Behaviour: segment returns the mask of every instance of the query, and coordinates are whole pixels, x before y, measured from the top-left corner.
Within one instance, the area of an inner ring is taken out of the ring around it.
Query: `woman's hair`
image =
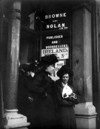
[[[63,76],[63,75],[68,74],[69,74],[69,79],[68,83],[71,84],[72,82],[73,72],[70,68],[65,65],[64,65],[58,70],[57,75],[61,80]]]
[[[58,70],[57,75],[58,77],[62,78],[63,75],[68,73],[70,78],[71,77],[73,76],[73,71],[65,65],[64,65]]]

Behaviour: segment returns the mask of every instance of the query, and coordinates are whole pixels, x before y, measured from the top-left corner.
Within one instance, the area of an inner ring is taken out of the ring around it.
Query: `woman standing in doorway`
[[[76,124],[74,110],[74,106],[77,102],[77,98],[75,93],[74,92],[71,86],[72,86],[70,82],[72,81],[70,81],[73,75],[72,71],[64,65],[65,66],[62,66],[60,70],[57,73],[57,74],[60,79],[56,81],[55,90],[56,88],[56,95],[57,105],[56,114],[58,126],[58,128],[67,129],[76,129]]]
[[[31,85],[27,86],[29,87],[29,91],[31,95],[33,102],[32,101],[33,105],[33,114],[31,122],[32,122],[31,125],[32,129],[34,126],[34,128],[38,128],[42,129],[41,128],[45,129],[46,127],[46,129],[55,127],[56,123],[55,110],[54,91],[54,81],[52,79],[52,74],[54,74],[54,71],[55,63],[59,61],[58,60],[56,56],[54,55],[49,55],[42,57],[40,62],[41,68],[38,72],[36,72],[32,82]]]

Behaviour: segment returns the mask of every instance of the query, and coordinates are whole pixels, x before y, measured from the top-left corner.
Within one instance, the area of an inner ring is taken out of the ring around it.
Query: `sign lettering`
[[[56,35],[52,36],[46,36],[46,39],[58,39],[63,38],[63,35]]]
[[[58,28],[64,29],[68,29],[68,27],[66,27],[65,23],[57,23],[55,24],[48,24],[46,25],[46,29],[60,29]]]
[[[67,48],[60,48],[46,49],[42,49],[41,52],[41,56],[43,56],[51,54],[56,54],[57,55],[59,59],[68,59],[69,57],[69,47],[65,47]]]
[[[45,19],[50,19],[59,18],[66,17],[66,13],[64,12],[65,13],[61,13],[53,14],[45,15]]]

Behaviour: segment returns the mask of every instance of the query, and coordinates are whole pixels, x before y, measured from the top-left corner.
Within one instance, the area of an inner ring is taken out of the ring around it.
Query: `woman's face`
[[[69,78],[69,74],[67,73],[62,76],[62,81],[64,84],[68,83]]]
[[[55,65],[50,65],[46,68],[46,72],[47,70],[52,76],[54,74],[55,70]]]

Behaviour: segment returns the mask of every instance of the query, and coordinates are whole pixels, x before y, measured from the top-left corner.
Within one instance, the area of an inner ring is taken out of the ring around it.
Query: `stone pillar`
[[[5,76],[6,76],[4,92],[5,96],[4,101],[5,112],[4,113],[4,128],[8,128],[6,129],[13,128],[26,127],[30,124],[27,121],[27,117],[23,115],[18,113],[17,104],[17,92],[18,78],[18,74],[19,56],[19,52],[20,40],[20,36],[21,14],[21,3],[20,1],[16,1],[14,2],[9,2],[7,3],[9,8],[7,14],[8,12],[8,20],[9,24],[8,35],[7,52],[6,72]]]
[[[96,111],[92,101],[92,64],[92,52],[91,27],[91,12],[86,9],[85,7],[81,7],[81,8],[74,11],[73,16],[73,24],[72,28],[73,28],[72,34],[73,36],[72,40],[73,48],[73,61],[74,79],[74,83],[81,94],[84,99],[82,99],[81,103],[75,106],[75,110],[77,126],[78,129],[96,129]]]
[[[2,83],[1,78],[1,49],[2,35],[2,18],[3,20],[2,7],[0,2],[0,129],[2,126],[2,115],[3,117],[2,112],[2,86],[1,83],[2,85],[1,81]]]

